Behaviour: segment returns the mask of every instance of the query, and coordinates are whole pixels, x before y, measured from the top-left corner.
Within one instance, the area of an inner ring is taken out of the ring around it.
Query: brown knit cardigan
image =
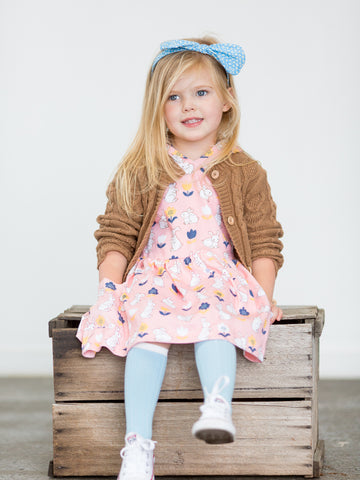
[[[219,198],[223,222],[233,244],[235,257],[250,271],[254,258],[267,257],[273,260],[277,271],[283,265],[282,243],[279,239],[283,234],[282,228],[276,217],[276,206],[272,198],[266,172],[259,164],[242,151],[233,154],[230,158],[211,168],[207,174]],[[151,229],[166,187],[170,184],[171,180],[164,175],[161,176],[161,187],[146,191],[146,176],[139,171],[134,202],[134,213],[130,217],[117,205],[115,187],[114,182],[110,183],[107,192],[108,201],[104,215],[98,215],[97,220],[100,226],[95,233],[95,237],[98,241],[97,248],[98,268],[109,251],[118,251],[126,257],[128,264],[123,280],[140,256],[148,241]]]

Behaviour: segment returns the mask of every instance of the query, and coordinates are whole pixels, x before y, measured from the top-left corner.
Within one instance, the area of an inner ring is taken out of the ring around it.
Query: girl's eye
[[[205,90],[199,90],[198,92],[197,90],[197,95],[200,96],[206,96],[208,92]]]
[[[170,101],[174,101],[178,99],[179,97],[180,96],[173,94],[175,95],[170,95],[169,98]]]

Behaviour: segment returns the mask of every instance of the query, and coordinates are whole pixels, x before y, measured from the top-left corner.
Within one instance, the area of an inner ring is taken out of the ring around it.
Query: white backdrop
[[[317,305],[326,309],[326,322],[321,341],[321,377],[360,377],[360,324],[357,303],[359,283],[359,100],[359,34],[360,2],[356,0],[233,0],[221,4],[218,0],[170,2],[166,0],[141,1],[89,0],[3,0],[0,4],[0,123],[1,267],[1,325],[0,374],[51,374],[51,342],[47,335],[47,321],[73,304],[91,304],[95,299],[97,284],[94,231],[97,227],[95,217],[104,210],[106,185],[135,132],[139,118],[146,73],[161,41],[205,34],[215,34],[223,41],[242,44],[247,56],[247,62],[237,81],[242,112],[240,144],[267,169],[280,220],[285,230],[285,265],[279,274],[275,296],[280,304]]]

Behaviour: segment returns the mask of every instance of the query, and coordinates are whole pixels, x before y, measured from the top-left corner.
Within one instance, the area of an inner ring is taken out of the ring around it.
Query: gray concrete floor
[[[47,479],[49,461],[52,459],[52,430],[51,407],[53,401],[52,378],[0,378],[0,480],[38,480]],[[360,380],[321,380],[319,398],[320,438],[325,440],[325,464],[321,480],[355,480],[360,478]],[[304,477],[261,477],[267,480],[300,479]],[[244,480],[259,480],[259,477],[238,477]],[[187,477],[188,480],[195,477]]]

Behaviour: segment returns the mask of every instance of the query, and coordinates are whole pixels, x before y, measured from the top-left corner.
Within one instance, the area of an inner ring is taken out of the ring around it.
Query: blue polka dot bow
[[[194,51],[212,56],[222,65],[227,73],[232,75],[236,75],[239,73],[245,62],[245,54],[243,49],[239,45],[233,44],[215,43],[217,44],[208,45],[186,40],[173,40],[161,43],[160,48],[161,51],[155,59],[152,66],[152,72],[160,59],[170,54],[187,50]]]

